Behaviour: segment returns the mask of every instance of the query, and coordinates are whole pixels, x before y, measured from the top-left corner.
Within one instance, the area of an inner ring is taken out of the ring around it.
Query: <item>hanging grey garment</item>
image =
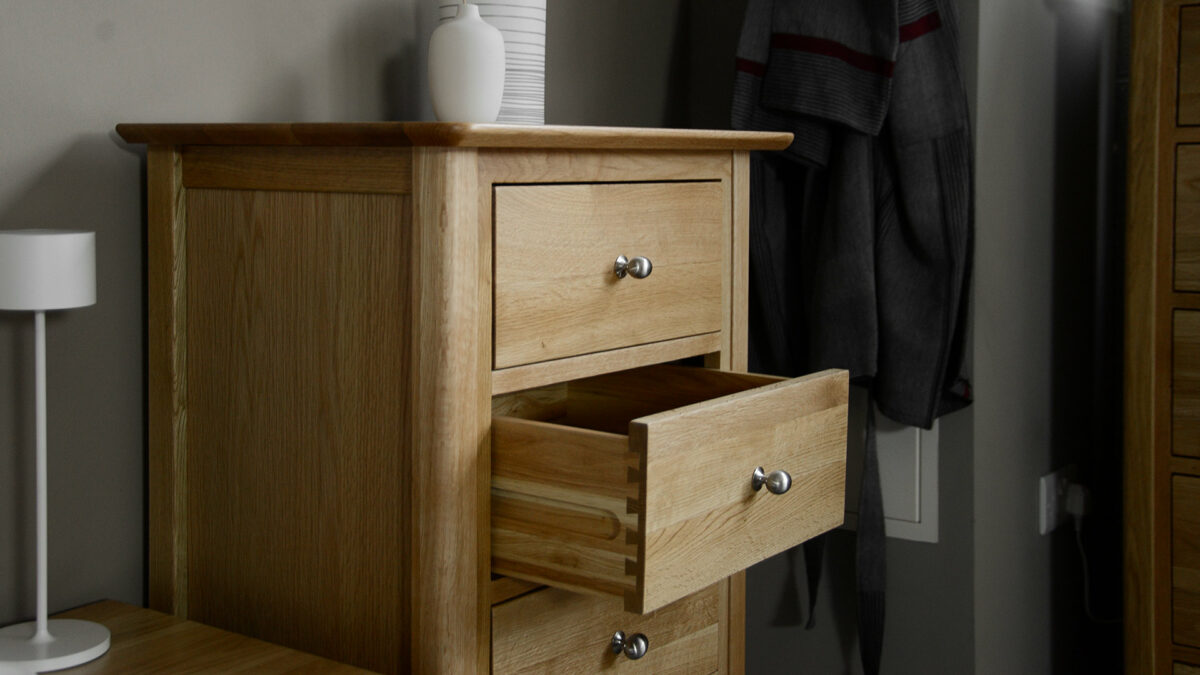
[[[946,0],[908,0],[892,3],[862,0],[750,0],[739,47],[733,109],[734,128],[791,130],[797,137],[790,149],[775,155],[827,173],[826,207],[807,205],[804,211],[751,228],[752,248],[773,261],[771,276],[757,276],[763,318],[775,331],[800,330],[806,335],[788,340],[805,346],[798,368],[844,367],[856,381],[869,383],[882,413],[899,422],[929,429],[934,418],[970,403],[970,389],[961,373],[972,240],[971,151],[966,103],[959,70],[953,3]],[[779,260],[809,268],[799,291]],[[778,241],[803,240],[806,251],[800,259],[779,248]],[[811,180],[790,189],[811,191]],[[782,233],[780,229],[803,231],[801,235]]]

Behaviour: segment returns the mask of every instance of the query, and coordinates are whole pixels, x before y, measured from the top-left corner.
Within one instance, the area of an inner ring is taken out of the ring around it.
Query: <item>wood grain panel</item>
[[[702,151],[639,150],[635,151],[532,150],[491,149],[480,153],[480,173],[488,185],[508,183],[568,183],[599,182],[728,180],[730,176],[730,152]]]
[[[482,276],[486,271],[477,196],[477,158],[474,150],[419,148],[414,150],[414,175],[419,176],[413,195],[414,254],[412,271],[414,327],[418,334],[407,357],[413,365],[411,443],[421,451],[414,455],[413,548],[411,579],[413,586],[413,673],[469,673],[486,663],[490,609],[487,546],[488,418],[490,414],[488,344],[479,340],[486,330],[486,310],[481,306]]]
[[[1172,612],[1173,638],[1176,643],[1200,648],[1200,478],[1185,476],[1174,476],[1172,482]]]
[[[187,617],[187,427],[186,242],[187,220],[185,193],[181,180],[181,157],[175,148],[151,147],[147,154],[147,202],[148,418],[148,548],[149,606],[162,611]]]
[[[1200,667],[1196,667],[1181,663],[1175,663],[1173,666],[1173,675],[1200,675]]]
[[[406,428],[401,421],[408,419],[409,199],[403,196],[188,190],[188,365],[189,401],[188,452],[189,613],[194,619],[375,670],[397,672],[408,663],[406,520],[401,513],[408,485]]]
[[[1165,494],[1161,457],[1169,454],[1170,435],[1169,422],[1162,424],[1162,412],[1169,404],[1169,355],[1162,352],[1162,335],[1169,332],[1169,308],[1164,316],[1162,295],[1172,287],[1172,220],[1174,147],[1162,144],[1174,122],[1174,59],[1177,42],[1170,37],[1173,11],[1160,2],[1131,3],[1131,61],[1127,199],[1124,385],[1123,558],[1124,582],[1123,596],[1125,672],[1129,675],[1158,675],[1169,667],[1169,562],[1163,559],[1169,555],[1169,497]]]
[[[622,612],[620,600],[579,595],[556,589],[544,589],[493,608],[493,675],[502,675],[610,673],[701,675],[719,672],[719,591],[716,585],[648,615],[640,616]],[[649,647],[644,657],[636,661],[612,653],[609,644],[616,630],[647,635]]]
[[[194,146],[184,150],[184,183],[185,187],[241,189],[385,193],[409,194],[412,190],[412,152],[404,148],[340,148],[233,146]]]
[[[1189,291],[1200,291],[1200,145],[1180,145],[1177,150],[1176,159],[1174,252],[1175,289]]]
[[[846,432],[848,408],[848,377],[846,371],[827,371],[643,418],[630,423],[630,445],[644,457],[643,510],[639,515],[639,596],[626,609],[639,612],[650,611],[695,590],[697,586],[712,583],[842,524],[844,511]],[[792,476],[792,488],[782,496],[751,489],[750,475],[758,465],[768,472],[782,468]]]
[[[113,601],[103,601],[63,613],[53,617],[97,622],[108,628],[111,634],[111,647],[103,656],[86,664],[62,672],[72,675],[126,675],[130,673],[253,673],[259,675],[280,675],[306,672],[336,675],[366,675],[369,671],[194,622]]]
[[[637,550],[627,542],[629,527],[637,521],[626,513],[627,501],[638,493],[628,480],[630,468],[637,466],[625,436],[508,417],[492,418],[492,572],[584,591],[620,595],[634,587],[634,580],[626,574],[627,561]]]
[[[745,370],[748,353],[748,307],[749,285],[750,169],[749,152],[733,152],[733,166],[731,199],[732,221],[732,266],[731,275],[733,284],[731,310],[731,351],[730,358],[732,370]]]
[[[492,394],[504,394],[554,383],[584,378],[607,372],[623,370],[718,352],[721,345],[722,333],[716,332],[646,344],[620,349],[492,371]]]
[[[1180,8],[1179,22],[1178,121],[1180,125],[1200,125],[1200,7],[1192,6]]]
[[[1175,311],[1173,324],[1173,356],[1172,361],[1173,375],[1172,398],[1172,452],[1176,455],[1200,458],[1200,311]]]
[[[678,183],[505,186],[495,188],[495,332],[494,365],[496,369],[722,330],[724,237],[727,212],[723,183],[717,182]],[[654,265],[647,279],[616,278],[612,268],[617,255],[648,257]]]
[[[225,145],[410,146],[582,149],[612,149],[765,150],[786,148],[792,141],[791,133],[618,127],[545,125],[533,126],[460,123],[451,122],[356,122],[350,123],[218,123],[168,124],[118,124],[115,131],[127,142],[166,145]]]

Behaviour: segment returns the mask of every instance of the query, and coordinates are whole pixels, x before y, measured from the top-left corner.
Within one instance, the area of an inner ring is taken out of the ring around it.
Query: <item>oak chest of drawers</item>
[[[843,510],[847,375],[836,370],[791,380],[745,374],[749,150],[786,146],[787,134],[413,123],[119,126],[125,140],[148,144],[150,598],[153,608],[383,672],[741,672],[745,567],[837,525]]]

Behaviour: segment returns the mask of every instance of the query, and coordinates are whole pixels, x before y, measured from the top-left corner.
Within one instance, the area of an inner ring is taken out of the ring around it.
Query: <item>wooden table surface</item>
[[[113,601],[102,601],[59,614],[54,617],[89,620],[105,625],[112,634],[110,649],[106,654],[87,664],[57,672],[74,674],[185,673],[311,673],[358,674],[370,672],[315,656],[158,612]]]

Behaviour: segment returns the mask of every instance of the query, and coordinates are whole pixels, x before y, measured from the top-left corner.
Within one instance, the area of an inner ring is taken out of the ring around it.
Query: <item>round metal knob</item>
[[[780,470],[774,471],[769,474],[765,473],[763,467],[760,466],[755,469],[752,475],[752,479],[751,484],[754,490],[758,491],[765,485],[771,494],[781,495],[787,492],[791,486],[791,476],[786,471]]]
[[[636,633],[631,636],[627,637],[623,631],[617,631],[613,636],[610,646],[614,654],[619,654],[623,652],[629,659],[634,660],[642,658],[648,650],[648,639],[644,634]]]
[[[627,274],[637,279],[644,279],[650,275],[653,267],[651,262],[648,258],[637,256],[630,260],[623,255],[619,255],[614,264],[614,273],[619,278],[624,278]]]

